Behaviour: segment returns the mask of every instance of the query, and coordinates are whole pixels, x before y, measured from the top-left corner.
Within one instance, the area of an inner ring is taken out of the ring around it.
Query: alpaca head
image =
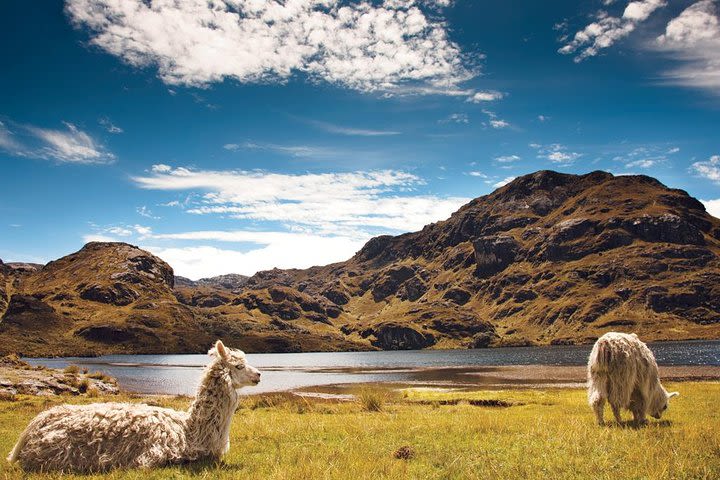
[[[207,354],[215,358],[216,363],[227,369],[234,388],[239,388],[243,386],[254,385],[260,382],[260,372],[255,368],[247,364],[244,352],[240,350],[225,347],[222,341],[218,340],[214,346]]]

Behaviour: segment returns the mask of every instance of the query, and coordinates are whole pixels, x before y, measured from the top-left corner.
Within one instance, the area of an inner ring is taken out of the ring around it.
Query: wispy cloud
[[[597,12],[595,20],[574,35],[572,39],[559,49],[559,53],[569,55],[573,53],[575,62],[579,62],[587,58],[597,55],[600,51],[609,47],[618,41],[626,37],[636,29],[638,25],[648,19],[653,12],[666,6],[667,2],[663,0],[641,0],[629,2],[620,16],[611,16],[606,9]]]
[[[124,130],[113,123],[109,118],[105,117],[101,117],[98,121],[99,124],[104,127],[107,132],[114,134],[119,134],[124,132]]]
[[[482,172],[480,171],[471,171],[467,173],[469,174],[468,175],[475,177],[484,178],[488,178],[488,176]]]
[[[372,129],[343,126],[321,121],[312,120],[308,122],[326,132],[350,136],[364,136],[368,137],[383,136],[389,136],[400,135],[402,132],[394,130]]]
[[[146,206],[142,205],[144,206],[136,207],[136,211],[140,216],[151,219],[160,219],[160,217],[154,215],[152,211]]]
[[[520,156],[516,155],[502,155],[504,156],[499,156],[494,158],[494,161],[500,163],[506,164],[515,162],[520,160],[521,158]]]
[[[449,115],[449,116],[445,118],[440,120],[439,123],[444,124],[452,123],[463,124],[469,124],[469,116],[465,113],[454,113]]]
[[[326,157],[339,155],[341,152],[335,149],[321,146],[301,145],[284,145],[269,143],[245,142],[241,144],[227,144],[222,147],[227,150],[236,151],[241,149],[256,150],[263,150],[277,153],[290,155],[294,157]]]
[[[490,124],[493,128],[498,129],[502,129],[510,127],[510,123],[504,120],[500,119],[490,119]]]
[[[458,45],[449,39],[446,23],[441,18],[436,4],[389,1],[381,3],[301,0],[292,2],[243,0],[239,1],[219,0],[212,2],[149,2],[142,0],[67,0],[66,11],[75,25],[89,30],[93,44],[135,66],[156,66],[161,79],[168,85],[203,86],[230,78],[243,83],[284,82],[300,71],[314,81],[323,81],[363,92],[391,92],[418,86],[439,92],[457,90],[460,83],[476,76],[476,68],[467,62]]]
[[[15,156],[51,160],[61,163],[94,164],[107,164],[115,161],[115,156],[111,153],[99,142],[70,122],[62,122],[65,129],[49,129],[30,125],[12,124],[12,128],[6,123],[0,122],[0,148]]]
[[[199,200],[186,207],[186,212],[201,215],[213,214],[258,221],[279,222],[289,228],[308,228],[315,234],[336,234],[358,230],[409,231],[418,229],[427,224],[444,218],[470,199],[464,198],[413,194],[414,190],[425,183],[420,177],[403,171],[389,170],[295,175],[265,172],[194,170],[180,167],[167,170],[164,165],[153,169],[152,175],[133,177],[136,184],[145,189],[164,190],[195,190],[206,191]]]

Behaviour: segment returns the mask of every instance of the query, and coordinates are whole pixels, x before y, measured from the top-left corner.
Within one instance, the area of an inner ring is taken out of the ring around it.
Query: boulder
[[[640,217],[628,220],[624,222],[624,228],[643,240],[650,242],[662,242],[680,244],[704,245],[705,241],[702,232],[694,225],[676,215],[667,213],[659,216],[644,215]]]

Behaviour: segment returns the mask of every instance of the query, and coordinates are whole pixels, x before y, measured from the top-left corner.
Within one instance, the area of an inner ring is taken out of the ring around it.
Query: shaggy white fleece
[[[652,351],[634,334],[609,332],[598,339],[591,352],[588,363],[588,400],[596,415],[599,425],[604,423],[603,415],[604,405],[608,400],[617,423],[621,423],[620,409],[631,410],[636,424],[645,423],[647,414],[659,419],[668,406],[668,400],[679,392],[668,393],[660,383],[657,364]]]
[[[119,403],[102,403],[86,405],[62,405],[43,412],[33,419],[21,436],[7,459],[11,462],[18,462],[23,469],[30,471],[53,471],[98,472],[116,468],[147,468],[202,459],[218,459],[228,450],[230,425],[239,400],[237,389],[245,385],[258,384],[260,373],[253,367],[246,364],[243,352],[226,348],[219,340],[209,352],[213,360],[206,368],[196,398],[187,413],[143,404]]]

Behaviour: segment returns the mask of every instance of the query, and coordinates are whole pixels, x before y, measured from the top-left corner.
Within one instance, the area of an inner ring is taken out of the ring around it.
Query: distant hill
[[[18,273],[0,264],[0,312],[0,349],[40,355],[74,352],[137,352],[204,351],[213,338],[222,338],[249,351],[284,351],[422,348],[459,348],[513,345],[589,343],[608,330],[635,331],[646,340],[720,338],[720,220],[708,215],[700,202],[680,190],[670,189],[647,176],[615,176],[601,171],[579,176],[542,171],[519,178],[489,195],[472,200],[447,219],[427,226],[418,232],[373,238],[350,260],[318,268],[262,271],[249,278],[230,275],[195,282],[173,276],[171,267],[150,254],[126,244],[91,243],[77,253],[51,263],[36,272]],[[40,332],[52,332],[39,340],[32,335]]]

